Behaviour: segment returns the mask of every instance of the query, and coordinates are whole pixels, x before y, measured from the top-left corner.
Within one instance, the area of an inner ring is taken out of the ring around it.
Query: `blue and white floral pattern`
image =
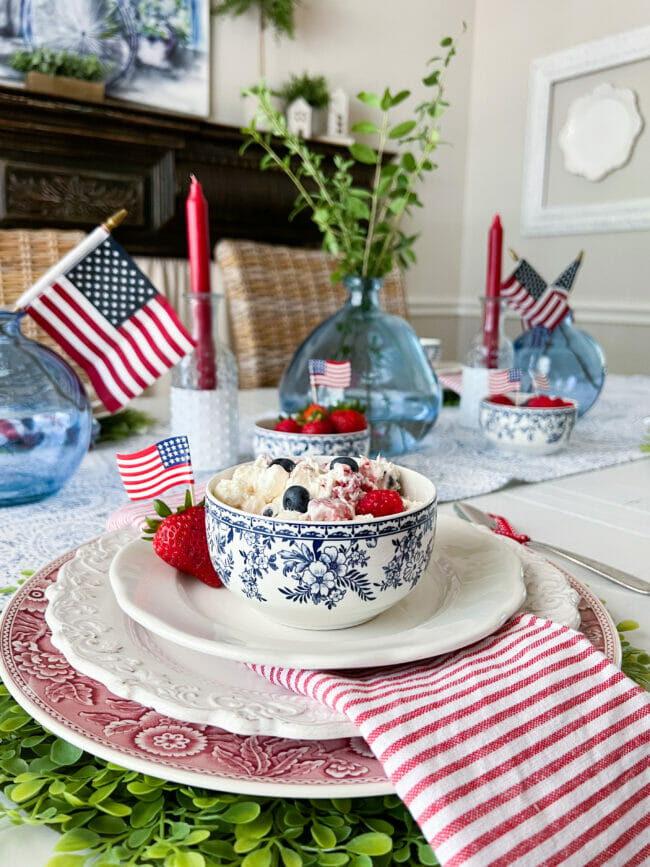
[[[370,556],[361,550],[359,544],[354,544],[346,549],[332,545],[323,545],[321,541],[315,541],[311,547],[304,543],[298,542],[293,545],[294,550],[280,552],[284,561],[283,574],[297,582],[293,587],[280,587],[279,592],[293,602],[318,604],[323,603],[329,610],[345,597],[348,590],[353,590],[363,602],[376,599],[366,573],[359,570],[367,565]]]
[[[479,424],[486,438],[498,446],[516,451],[524,451],[539,454],[547,454],[558,450],[564,446],[568,441],[577,417],[577,410],[575,406],[551,408],[538,408],[522,406],[515,407],[483,401],[479,410]]]
[[[432,556],[432,547],[426,545],[426,536],[433,533],[434,516],[430,514],[418,530],[403,535],[396,539],[391,540],[394,550],[394,556],[387,565],[383,567],[384,577],[381,582],[373,582],[373,586],[377,587],[381,593],[390,588],[396,589],[408,584],[412,589],[428,567]]]
[[[208,544],[214,566],[230,590],[248,599],[261,611],[287,625],[316,629],[344,627],[369,619],[394,604],[412,589],[429,563],[434,538],[436,507],[434,486],[427,482],[421,493],[429,490],[428,499],[421,507],[405,513],[367,521],[327,523],[280,521],[238,511],[223,504],[207,492],[206,513]]]
[[[370,433],[368,429],[348,434],[316,434],[306,435],[272,430],[273,420],[262,420],[255,425],[253,437],[253,448],[256,456],[264,454],[274,457],[299,457],[325,455],[367,455],[370,443]]]

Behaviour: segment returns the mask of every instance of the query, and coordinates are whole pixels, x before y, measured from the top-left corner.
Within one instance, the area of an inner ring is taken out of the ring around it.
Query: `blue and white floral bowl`
[[[553,453],[564,447],[569,439],[578,415],[577,401],[566,401],[572,405],[561,407],[530,407],[523,405],[496,404],[484,398],[479,406],[479,425],[487,439],[502,450],[533,455],[545,455]],[[524,401],[533,395],[520,394],[517,399]]]
[[[279,457],[334,456],[368,455],[370,444],[370,428],[346,434],[305,434],[277,431],[273,429],[278,420],[277,417],[261,419],[255,424],[253,439],[253,449],[256,456],[265,454],[274,458]]]
[[[400,468],[404,496],[421,504],[413,509],[390,517],[338,522],[297,522],[254,515],[227,505],[215,497],[214,490],[219,480],[232,477],[236,466],[215,475],[207,485],[205,502],[208,545],[213,563],[225,586],[273,620],[292,627],[315,630],[346,628],[371,619],[398,602],[413,590],[431,560],[437,517],[436,489],[432,482],[412,469]]]

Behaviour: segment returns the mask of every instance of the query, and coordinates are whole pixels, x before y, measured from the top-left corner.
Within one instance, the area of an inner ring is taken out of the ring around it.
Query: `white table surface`
[[[541,541],[547,541],[590,556],[650,581],[650,455],[645,459],[535,484],[513,484],[501,490],[469,500],[480,508],[506,516],[519,531]],[[588,571],[558,558],[558,563],[591,587],[598,597],[604,600],[615,622],[625,619],[635,619],[641,627],[631,634],[634,645],[650,650],[650,598],[622,588]],[[23,867],[42,867],[53,853],[52,847],[59,835],[47,829],[21,826],[0,831],[0,865],[11,864],[13,859]],[[240,406],[243,415],[254,414],[256,410],[265,410],[273,402],[272,391],[243,392]],[[441,513],[453,514],[452,503],[440,506]],[[159,413],[164,410],[164,402],[157,402],[153,408]]]

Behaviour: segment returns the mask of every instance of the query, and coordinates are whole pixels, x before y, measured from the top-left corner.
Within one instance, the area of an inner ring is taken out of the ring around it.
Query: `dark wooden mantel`
[[[259,171],[260,151],[251,147],[243,156],[238,153],[244,138],[238,128],[128,107],[114,100],[99,104],[82,104],[0,86],[0,228],[91,228],[121,206],[129,209],[129,216],[119,231],[119,240],[134,254],[186,257],[184,204],[192,171],[199,177],[210,205],[211,240],[233,237],[304,246],[320,243],[318,233],[306,214],[289,224],[288,219],[296,194],[291,182],[280,173]],[[340,147],[318,142],[314,146],[329,157],[341,152]],[[363,168],[359,183],[369,182],[370,170]]]

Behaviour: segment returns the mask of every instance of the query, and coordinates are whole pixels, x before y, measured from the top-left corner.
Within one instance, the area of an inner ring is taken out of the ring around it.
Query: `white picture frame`
[[[581,76],[650,58],[650,25],[579,46],[537,59],[531,62],[522,185],[521,232],[524,237],[639,230],[650,229],[650,197],[586,204],[551,206],[544,204],[547,180],[553,86],[557,83]]]

